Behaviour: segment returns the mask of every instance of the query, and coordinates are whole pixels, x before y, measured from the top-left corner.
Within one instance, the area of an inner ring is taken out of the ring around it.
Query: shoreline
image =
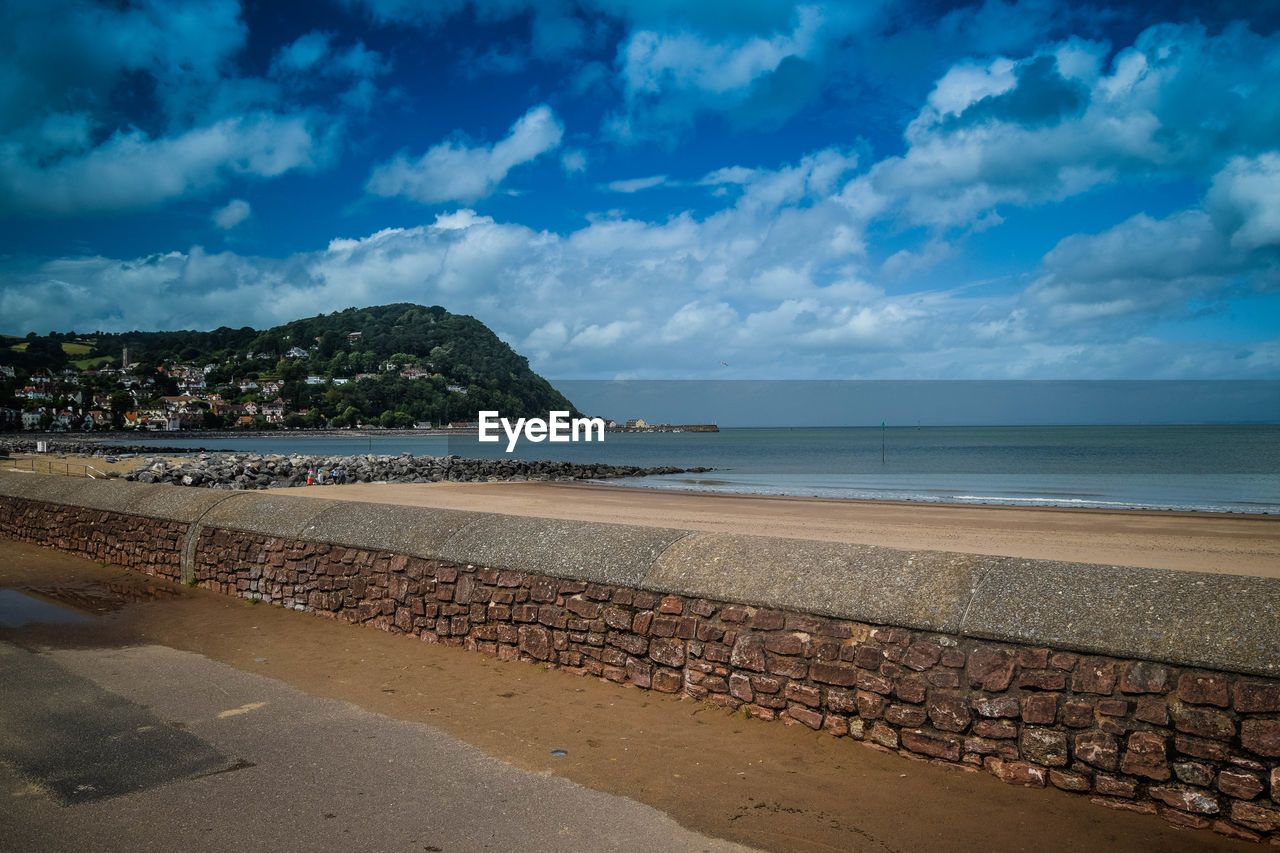
[[[1095,514],[1160,518],[1195,518],[1251,520],[1280,522],[1280,513],[1175,508],[1074,506],[1048,503],[1034,504],[965,502],[941,500],[919,500],[737,492],[708,489],[689,489],[599,482],[588,478],[577,480],[542,481],[538,480],[517,480],[473,481],[467,485],[515,484],[522,483],[553,485],[584,489],[599,489],[621,494],[648,493],[664,496],[689,496],[728,500],[806,502],[840,505],[882,506],[908,508],[948,508],[1033,513]],[[155,447],[145,451],[131,451],[100,456],[94,454],[53,451],[42,454],[22,450],[7,457],[8,461],[33,459],[85,464],[121,475],[147,466],[137,464],[148,459],[178,462],[201,455],[254,455],[243,451],[221,450],[195,450]],[[373,482],[347,485],[432,485],[422,484]],[[263,457],[278,458],[304,454],[276,454],[264,453]],[[116,462],[104,462],[104,456],[119,456]],[[0,457],[0,467],[9,468],[4,457]],[[369,454],[341,454],[353,458]],[[396,454],[372,454],[376,456],[396,456]],[[317,487],[284,487],[292,489]]]

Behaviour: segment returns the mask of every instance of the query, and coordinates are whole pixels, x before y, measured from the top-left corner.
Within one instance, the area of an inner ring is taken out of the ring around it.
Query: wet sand
[[[555,482],[495,482],[491,483],[364,484],[286,489],[288,494],[348,500],[412,505],[519,515],[878,545],[907,550],[937,550],[1027,558],[1280,578],[1280,517],[1197,513],[925,504],[717,494]]]
[[[100,613],[88,624],[0,629],[0,639],[30,648],[113,647],[157,644],[200,654],[238,668],[277,679],[309,694],[343,700],[394,718],[429,723],[519,767],[560,775],[592,788],[629,797],[663,810],[689,829],[773,851],[900,851],[1170,851],[1256,851],[1257,845],[1232,841],[1207,831],[1179,832],[1157,817],[1110,810],[1057,790],[1028,790],[1006,785],[983,773],[968,773],[877,751],[856,742],[800,727],[756,720],[705,704],[453,649],[173,584],[34,546],[0,540],[0,587],[20,587]],[[450,767],[441,766],[440,784],[449,785]],[[321,769],[314,784],[325,784]]]

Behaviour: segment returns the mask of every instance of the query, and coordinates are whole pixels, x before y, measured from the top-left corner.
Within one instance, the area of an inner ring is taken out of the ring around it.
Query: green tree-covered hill
[[[406,427],[414,422],[472,421],[480,409],[495,409],[509,417],[543,415],[553,409],[577,410],[521,357],[477,319],[433,306],[400,303],[318,315],[266,329],[220,327],[211,331],[33,334],[0,342],[0,365],[11,365],[18,373],[8,383],[14,392],[41,370],[69,376],[70,371],[120,366],[126,347],[130,364],[127,376],[142,378],[156,397],[184,393],[221,398],[225,404],[267,400],[261,385],[274,381],[294,426],[377,424]],[[105,376],[82,376],[84,392],[109,392],[121,381],[112,370]],[[195,368],[204,380],[203,394],[191,391],[183,376],[183,367]],[[214,416],[205,425],[221,425]]]

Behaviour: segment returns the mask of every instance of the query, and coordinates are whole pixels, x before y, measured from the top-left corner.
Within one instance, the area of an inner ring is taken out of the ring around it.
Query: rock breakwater
[[[366,482],[419,483],[446,481],[464,482],[498,480],[562,481],[611,479],[666,474],[708,472],[711,468],[642,467],[548,461],[466,459],[456,456],[437,457],[404,455],[306,456],[272,456],[252,454],[202,454],[179,461],[152,460],[125,475],[123,479],[148,483],[164,483],[220,489],[248,490],[308,485],[309,475],[313,482],[324,484],[335,482],[344,483]]]

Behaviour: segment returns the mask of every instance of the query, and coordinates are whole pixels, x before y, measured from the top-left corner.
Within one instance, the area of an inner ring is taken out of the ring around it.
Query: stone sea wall
[[[484,514],[48,477],[0,475],[0,536],[37,542],[241,596],[499,657],[524,660],[730,707],[757,718],[782,720],[950,766],[985,771],[1013,784],[1056,787],[1109,807],[1156,815],[1176,825],[1258,841],[1280,838],[1280,584],[1272,580],[1020,560]]]

